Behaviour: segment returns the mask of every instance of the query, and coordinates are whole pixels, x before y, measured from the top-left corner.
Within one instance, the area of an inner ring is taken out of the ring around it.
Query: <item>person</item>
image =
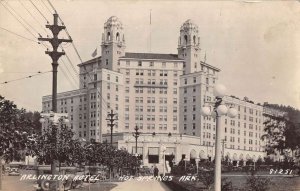
[[[153,175],[154,175],[154,167],[152,165],[150,169],[150,174]]]
[[[155,165],[154,170],[154,177],[157,177],[158,175],[159,170],[158,169]]]

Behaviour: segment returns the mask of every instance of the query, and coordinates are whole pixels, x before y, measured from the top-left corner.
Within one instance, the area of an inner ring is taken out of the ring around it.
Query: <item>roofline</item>
[[[102,56],[98,56],[98,57],[93,58],[82,63],[78,64],[77,65],[77,66],[81,66],[84,65],[89,64],[99,59],[100,60]]]
[[[124,57],[119,57],[120,60],[128,60],[132,59],[139,60],[150,60],[148,61],[153,60],[158,60],[171,61],[184,62],[184,59],[175,59],[177,60],[169,59],[148,59],[138,58]]]
[[[78,96],[76,95],[87,93],[84,91],[88,91],[86,89],[82,88],[81,89],[77,89],[64,92],[61,92],[57,93],[57,98],[59,98],[58,96],[60,95],[72,93],[76,93],[78,94],[73,94],[69,96]],[[41,97],[43,98],[41,99],[46,99],[50,97],[50,99],[52,99],[52,95],[46,95]]]
[[[213,69],[214,69],[219,72],[222,70],[209,64],[205,62],[201,61],[200,60],[200,64],[202,64]]]

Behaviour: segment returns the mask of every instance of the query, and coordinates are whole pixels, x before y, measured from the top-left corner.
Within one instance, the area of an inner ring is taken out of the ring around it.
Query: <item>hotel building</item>
[[[141,53],[125,52],[126,46],[123,26],[119,19],[113,16],[108,19],[104,26],[104,31],[102,35],[101,55],[78,65],[80,86],[78,90],[58,93],[58,112],[68,113],[71,127],[74,131],[77,138],[83,138],[87,140],[93,139],[99,142],[108,141],[111,129],[107,124],[107,115],[111,110],[119,116],[113,129],[114,136],[113,143],[120,148],[125,148],[130,152],[135,153],[135,140],[132,134],[136,125],[141,133],[138,139],[138,147],[137,152],[143,160],[144,165],[162,164],[162,145],[167,146],[164,154],[168,157],[174,154],[175,158],[173,162],[178,163],[181,159],[192,160],[210,158],[214,157],[215,121],[214,117],[203,117],[200,113],[201,107],[209,102],[214,101],[213,88],[217,81],[220,70],[200,59],[200,40],[198,28],[191,20],[187,20],[180,28],[177,54],[147,53]],[[262,158],[266,155],[263,150],[264,143],[259,139],[263,132],[263,107],[228,95],[225,100],[235,106],[239,112],[238,116],[234,119],[224,116],[221,123],[224,142],[223,153],[233,161]],[[43,96],[43,112],[51,112],[51,95]]]

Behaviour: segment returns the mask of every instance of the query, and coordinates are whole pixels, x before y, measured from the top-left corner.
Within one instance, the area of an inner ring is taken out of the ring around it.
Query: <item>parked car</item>
[[[4,172],[8,174],[9,173],[11,168],[9,167],[5,167],[5,168]]]
[[[63,183],[64,187],[64,190],[68,190],[81,187],[83,182],[79,180],[75,181],[73,181],[74,176],[77,174],[77,168],[75,167],[62,167],[58,168],[57,166],[57,171],[60,171],[60,174],[66,175],[70,175],[69,179],[67,180]],[[38,181],[37,179],[37,184],[33,186],[36,188],[36,191],[40,191],[47,190],[49,186],[50,181],[49,181],[45,179],[39,179]],[[42,175],[46,175],[46,174],[50,175],[51,173],[51,169],[50,165],[41,165],[37,167],[36,174],[37,176]]]
[[[19,169],[17,168],[11,168],[8,174],[10,176],[19,176],[20,174]]]

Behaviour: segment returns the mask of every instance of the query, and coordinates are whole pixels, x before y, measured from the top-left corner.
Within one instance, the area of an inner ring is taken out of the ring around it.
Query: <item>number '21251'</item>
[[[270,169],[270,174],[278,174],[287,175],[291,175],[293,171],[294,170],[287,169],[283,170],[285,169]]]

